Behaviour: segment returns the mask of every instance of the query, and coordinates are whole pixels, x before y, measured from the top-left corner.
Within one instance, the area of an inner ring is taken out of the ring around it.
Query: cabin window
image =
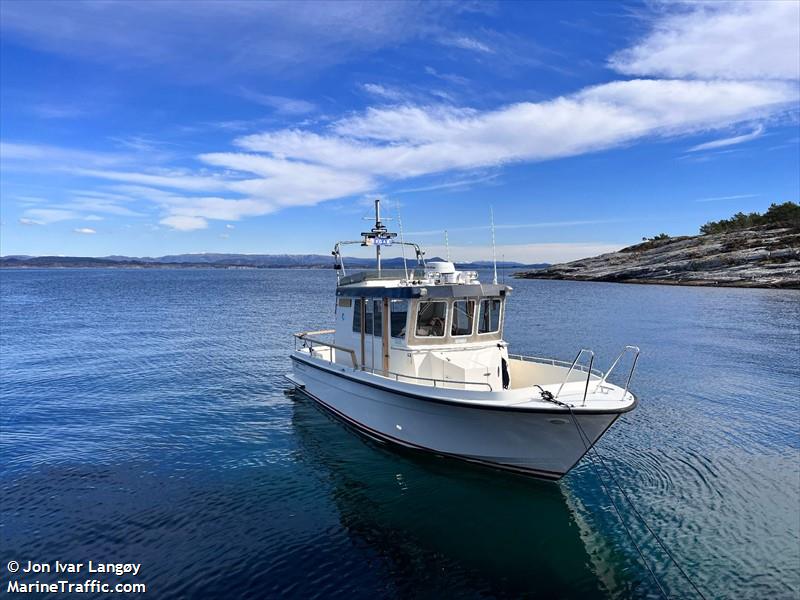
[[[352,299],[350,298],[339,298],[338,301],[338,306],[342,308],[350,308],[352,304]]]
[[[369,335],[382,336],[382,300],[368,299],[370,300],[365,300],[366,304],[365,319],[365,334]]]
[[[480,312],[478,330],[479,334],[499,332],[500,322],[501,300],[498,298],[481,299],[480,306]]]
[[[406,327],[408,307],[408,300],[391,300],[390,304],[391,326],[391,337],[396,338],[404,338],[406,333]]]
[[[355,300],[354,304],[353,317],[353,324],[352,328],[353,332],[361,333],[361,311],[362,301],[360,298]]]
[[[453,302],[453,313],[451,331],[451,336],[468,336],[472,334],[475,309],[475,300],[458,300]]]
[[[447,311],[447,303],[442,301],[425,301],[419,303],[416,330],[417,337],[443,337],[445,334],[445,327]]]

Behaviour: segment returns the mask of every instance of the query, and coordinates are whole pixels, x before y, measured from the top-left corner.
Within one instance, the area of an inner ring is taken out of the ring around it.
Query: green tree
[[[800,205],[793,202],[787,202],[780,204],[772,203],[764,215],[756,212],[748,213],[738,212],[730,218],[717,221],[711,221],[700,227],[700,233],[706,234],[720,233],[739,230],[757,226],[788,227],[800,228]]]

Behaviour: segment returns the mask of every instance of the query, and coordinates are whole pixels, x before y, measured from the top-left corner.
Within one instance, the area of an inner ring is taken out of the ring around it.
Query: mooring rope
[[[626,492],[599,452],[591,443],[589,438],[578,421],[570,405],[555,399],[552,394],[537,385],[541,392],[542,399],[556,404],[566,408],[569,412],[580,438],[588,453],[593,452],[597,457],[610,478],[618,488],[636,516],[664,551],[681,574],[702,600],[706,600],[705,596],[699,588],[685,571],[660,537],[650,526],[635,506]],[[599,472],[594,461],[590,459],[590,463],[595,474],[600,482],[616,513],[619,520],[649,573],[664,598],[670,598],[667,594],[655,573],[649,565],[643,553],[633,537],[630,530],[622,517],[621,512],[610,493],[602,476]]]

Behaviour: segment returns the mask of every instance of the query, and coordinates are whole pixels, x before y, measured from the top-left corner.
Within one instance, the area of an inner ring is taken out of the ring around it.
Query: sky
[[[427,248],[428,255],[443,255],[446,228],[453,259],[464,261],[491,258],[490,210],[495,216],[498,258],[528,263],[565,261],[615,250],[656,234],[695,234],[701,224],[743,211],[763,211],[773,202],[798,201],[800,194],[800,2],[446,2],[292,2],[212,1],[106,2],[1,0],[0,5],[0,255],[141,256],[210,252],[284,254],[328,253],[336,240],[358,238],[378,196],[392,228]]]

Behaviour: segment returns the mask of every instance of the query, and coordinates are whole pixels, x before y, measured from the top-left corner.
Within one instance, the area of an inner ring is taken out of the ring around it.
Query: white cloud
[[[208,228],[208,223],[204,218],[195,216],[176,216],[163,217],[159,222],[172,228],[181,231],[190,231],[204,229]]]
[[[259,199],[272,207],[316,204],[320,201],[367,191],[374,186],[374,181],[367,175],[356,172],[349,172],[323,166],[252,154],[230,153],[211,153],[202,155],[200,159],[209,164],[241,172],[251,173],[260,176],[255,179],[233,181],[228,184],[228,189]]]
[[[33,219],[22,217],[18,219],[18,222],[23,225],[43,225],[44,223]]]
[[[438,71],[434,68],[430,66],[425,66],[425,73],[432,76],[451,83],[459,85],[465,85],[469,83],[469,80],[465,77],[450,73],[442,73]]]
[[[796,80],[800,35],[795,14],[800,3],[716,3],[670,5],[651,33],[636,46],[611,58],[612,65],[622,72],[690,79],[635,79],[605,83],[543,101],[518,103],[487,110],[411,104],[367,109],[320,126],[273,130],[233,140],[239,152],[206,152],[196,157],[204,165],[196,170],[155,168],[138,153],[135,157],[23,144],[2,145],[3,168],[55,168],[79,176],[117,182],[115,189],[100,195],[76,194],[67,205],[42,210],[63,212],[40,216],[24,213],[23,218],[39,222],[52,222],[69,215],[137,213],[125,202],[147,200],[161,211],[162,224],[185,231],[208,228],[208,220],[235,221],[292,206],[312,205],[327,200],[372,192],[394,181],[428,175],[449,173],[454,186],[471,180],[453,171],[485,170],[515,162],[534,162],[579,155],[648,140],[723,131],[738,125],[779,121],[789,113],[796,118],[800,93]],[[212,6],[200,17],[180,3],[121,3],[114,3],[115,13],[166,17],[144,33],[156,48],[126,48],[125,36],[108,33],[109,6],[73,3],[67,11],[60,3],[48,4],[52,12],[3,3],[4,29],[48,49],[52,43],[62,51],[80,52],[90,45],[93,53],[156,52],[149,59],[168,55],[175,42],[166,34],[180,16],[190,28],[215,15],[232,32],[244,20],[275,14],[274,3],[226,3]],[[303,4],[292,17],[282,12],[277,20],[310,21],[309,27],[340,20],[345,31],[367,27],[371,16],[392,25],[390,3],[349,4],[341,3]],[[303,101],[256,93],[255,99],[285,113],[299,114],[312,108]],[[749,133],[696,145],[692,150],[706,150],[742,143],[763,133],[763,124]],[[444,37],[441,42],[485,54],[493,49],[484,43],[466,36]],[[395,91],[376,83],[366,83],[365,91],[393,100]],[[356,19],[363,7],[370,14],[362,21]],[[185,28],[174,35],[184,42]],[[51,26],[61,21],[75,28]],[[426,73],[441,77],[432,67]]]
[[[361,87],[367,92],[372,95],[380,97],[388,100],[397,101],[403,98],[404,94],[398,90],[384,86],[384,85],[372,83],[364,83]]]
[[[225,228],[231,230],[229,229],[234,229],[235,227],[234,225],[229,223],[225,225]]]
[[[759,197],[759,194],[741,194],[737,195],[722,196],[714,197],[710,197],[700,198],[695,201],[697,202],[707,202],[727,200],[742,199]]]
[[[474,185],[494,181],[498,178],[497,172],[492,174],[446,181],[432,184],[419,186],[397,190],[395,193],[414,193],[432,191],[445,189],[458,190],[469,189]]]
[[[288,115],[303,115],[317,110],[317,105],[306,100],[290,98],[282,96],[265,94],[251,90],[247,88],[240,88],[240,93],[242,97],[258,104],[272,108],[279,114]]]
[[[99,168],[105,168],[131,161],[131,156],[121,154],[97,152],[47,145],[6,142],[2,141],[0,145],[0,159],[2,159],[4,169],[12,167],[11,162],[24,162],[33,163],[43,168],[50,167],[57,164],[61,166],[74,165],[89,165]]]
[[[647,80],[633,80],[590,87],[575,94],[540,103],[521,103],[482,113],[472,110],[404,106],[369,110],[362,114],[337,121],[328,135],[299,130],[285,130],[241,137],[235,142],[243,148],[280,157],[281,164],[308,165],[330,169],[338,178],[362,176],[358,191],[367,191],[370,178],[376,176],[398,179],[459,169],[490,167],[516,161],[540,161],[609,148],[651,136],[673,136],[719,129],[732,124],[781,111],[799,98],[796,86],[782,82],[762,82]],[[233,155],[241,161],[279,160],[249,155]],[[234,168],[229,159],[223,166]]]
[[[62,208],[86,212],[98,212],[113,215],[127,217],[139,217],[144,216],[144,214],[113,202],[104,201],[91,197],[75,196],[69,201],[59,205]],[[92,220],[97,220],[103,218],[95,215],[90,215],[84,218]]]
[[[702,2],[671,5],[667,15],[656,20],[652,31],[638,44],[613,56],[609,65],[619,72],[630,75],[735,79],[796,79],[800,77],[800,54],[798,47],[800,36],[800,3],[792,0],[760,0],[745,2]]]
[[[165,187],[190,191],[207,191],[222,190],[226,188],[228,182],[220,176],[216,177],[188,174],[181,171],[177,171],[170,173],[146,173],[108,170],[99,170],[76,168],[71,171],[78,175],[123,182]]]
[[[750,133],[711,141],[694,146],[688,149],[688,152],[694,152],[712,149],[734,145],[749,141],[760,137],[764,131],[764,127],[760,125]]]
[[[96,234],[96,230],[95,230],[91,228],[83,227],[85,228],[76,228],[73,230],[75,233],[92,235],[91,234]]]
[[[23,214],[24,218],[35,221],[38,224],[48,224],[68,220],[76,219],[81,216],[74,211],[54,208],[36,208],[25,210]]]
[[[468,36],[447,36],[449,37],[444,37],[439,40],[441,44],[462,49],[484,53],[492,53],[495,51],[484,43]]]
[[[634,80],[589,87],[574,94],[542,102],[519,103],[484,112],[471,109],[416,106],[406,105],[373,109],[335,121],[323,134],[296,128],[240,137],[234,143],[248,152],[221,152],[201,154],[198,159],[215,170],[158,169],[147,172],[69,166],[71,174],[119,182],[114,192],[76,196],[66,208],[92,213],[137,214],[121,204],[124,198],[145,199],[160,206],[165,213],[163,224],[186,230],[206,227],[208,219],[233,221],[290,206],[312,205],[326,200],[370,192],[388,181],[452,171],[494,167],[513,162],[547,160],[610,148],[655,136],[666,137],[723,129],[737,123],[780,114],[798,102],[798,90],[793,84],[779,81],[712,81]],[[26,149],[32,162],[44,152],[35,146]]]

